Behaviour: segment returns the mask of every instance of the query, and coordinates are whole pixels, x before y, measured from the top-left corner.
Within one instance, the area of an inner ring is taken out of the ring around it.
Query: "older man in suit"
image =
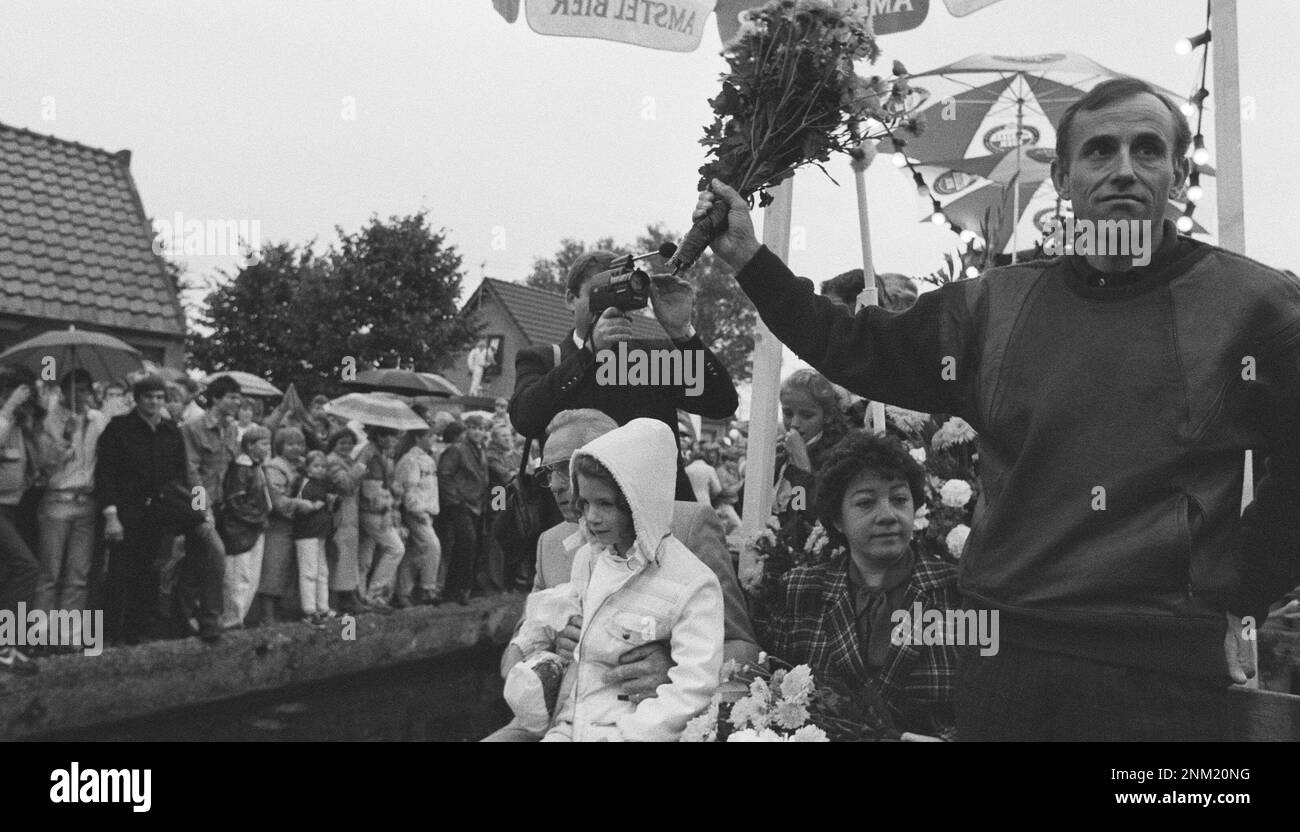
[[[534,591],[550,588],[569,581],[573,557],[584,541],[577,522],[578,512],[571,499],[568,463],[574,451],[617,427],[615,420],[598,410],[584,409],[562,411],[549,424],[539,474],[548,477],[551,492],[566,520],[542,533],[538,543]],[[759,652],[754,631],[725,540],[722,524],[713,508],[696,502],[677,500],[674,507],[671,533],[717,574],[723,595],[725,627],[724,658],[741,662],[756,660]],[[610,681],[622,681],[624,693],[634,703],[655,695],[656,688],[669,681],[668,672],[672,665],[667,644],[654,643],[627,650],[620,659],[620,666],[611,672]],[[557,639],[557,650],[568,659],[581,629],[581,620],[576,616]],[[485,741],[525,741],[539,739],[511,723],[492,735]],[[523,657],[515,647],[508,647],[501,660],[502,677]]]

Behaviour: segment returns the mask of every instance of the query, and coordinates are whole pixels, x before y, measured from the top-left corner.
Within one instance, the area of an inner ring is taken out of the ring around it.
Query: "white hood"
[[[647,561],[657,562],[659,547],[671,532],[676,486],[678,444],[672,430],[658,419],[639,418],[594,440],[574,452],[570,470],[575,471],[578,456],[592,456],[610,471],[631,508],[636,538],[634,546]],[[575,472],[572,484],[574,495],[578,492]]]

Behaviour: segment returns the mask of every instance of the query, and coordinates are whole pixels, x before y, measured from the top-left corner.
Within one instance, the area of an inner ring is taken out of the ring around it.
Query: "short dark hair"
[[[453,421],[444,427],[441,437],[442,441],[449,444],[458,440],[465,431],[465,427],[463,423],[458,421]]]
[[[871,471],[884,478],[904,480],[908,485],[915,507],[919,508],[925,501],[925,472],[903,444],[893,437],[877,435],[864,430],[853,430],[832,449],[817,478],[816,513],[829,537],[839,546],[845,542],[835,526],[841,521],[841,510],[844,497],[853,481],[865,471]]]
[[[209,383],[205,391],[206,399],[213,404],[231,393],[241,393],[241,388],[238,382],[230,376],[222,374]]]
[[[305,443],[306,439],[303,431],[296,427],[280,427],[275,431],[273,441],[273,451],[275,455],[279,456],[290,439],[298,439]]]
[[[154,374],[148,374],[137,380],[132,386],[132,393],[133,397],[137,402],[146,394],[158,392],[166,393],[166,383],[161,376]]]
[[[1160,100],[1173,116],[1175,128],[1173,159],[1185,156],[1192,140],[1190,125],[1182,112],[1167,95],[1153,85],[1141,79],[1130,77],[1119,77],[1102,82],[1065,110],[1057,128],[1055,153],[1062,171],[1069,170],[1070,132],[1075,118],[1080,111],[1093,112],[1109,105],[1144,94],[1149,94]]]
[[[595,275],[612,268],[612,263],[619,256],[612,252],[601,250],[581,254],[569,268],[566,280],[567,291],[575,296],[579,294],[583,285]]]
[[[332,432],[326,440],[325,445],[327,452],[333,453],[338,443],[346,439],[351,439],[355,446],[358,440],[357,435],[349,428],[345,427]]]
[[[66,395],[70,395],[71,388],[78,384],[84,384],[93,386],[93,379],[90,373],[83,368],[75,368],[65,373],[60,380],[59,387]]]

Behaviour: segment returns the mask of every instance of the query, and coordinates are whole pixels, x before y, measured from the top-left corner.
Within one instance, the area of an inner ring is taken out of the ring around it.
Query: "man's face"
[[[91,384],[87,382],[78,381],[72,385],[72,390],[73,400],[69,400],[66,394],[66,389],[63,398],[64,407],[75,407],[76,412],[84,412],[88,407],[91,401],[91,397],[93,392]]]
[[[476,446],[483,447],[486,443],[489,433],[486,427],[476,425],[474,426],[467,426],[466,432],[469,437],[471,442]]]
[[[142,415],[151,419],[159,417],[161,414],[166,401],[166,394],[162,391],[147,391],[137,401],[137,405]]]
[[[1143,220],[1151,222],[1153,234],[1158,235],[1170,198],[1177,194],[1188,173],[1187,158],[1174,158],[1175,126],[1174,116],[1155,95],[1144,93],[1120,101],[1095,111],[1080,111],[1072,123],[1068,159],[1052,162],[1053,181],[1062,198],[1071,200],[1075,217],[1095,222],[1105,220]]]
[[[214,402],[214,406],[220,415],[234,417],[238,412],[243,399],[240,393],[232,391]]]
[[[589,322],[589,300],[591,280],[587,279],[581,286],[578,293],[566,292],[566,305],[573,314],[574,322],[574,329],[581,334]]]
[[[553,497],[565,520],[572,522],[577,522],[579,515],[572,501],[572,490],[568,460],[563,460],[547,466],[548,485]]]

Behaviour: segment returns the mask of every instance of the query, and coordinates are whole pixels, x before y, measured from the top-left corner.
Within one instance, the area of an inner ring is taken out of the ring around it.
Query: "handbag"
[[[531,437],[525,443],[522,460],[517,474],[506,487],[505,508],[495,524],[494,536],[504,551],[516,551],[522,554],[521,561],[530,562],[536,549],[537,540],[543,531],[558,523],[562,519],[549,488],[535,476],[528,473],[527,468],[532,441]]]

